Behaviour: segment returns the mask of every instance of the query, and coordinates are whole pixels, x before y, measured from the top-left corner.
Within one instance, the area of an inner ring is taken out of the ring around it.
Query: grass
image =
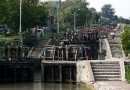
[[[47,33],[43,35],[42,38],[44,40],[49,40],[49,39],[54,37],[55,35],[55,38],[63,39],[64,37],[63,38],[63,33],[60,33],[59,35],[56,33]]]
[[[130,25],[126,25],[124,28],[124,30],[130,30]]]
[[[123,49],[126,56],[128,56],[130,53],[130,25],[126,25],[124,28],[124,31],[121,37]],[[126,42],[126,40],[127,40],[127,41]]]
[[[5,44],[5,40],[0,40],[0,47],[4,46]]]
[[[130,64],[125,64],[125,77],[127,82],[130,83]]]

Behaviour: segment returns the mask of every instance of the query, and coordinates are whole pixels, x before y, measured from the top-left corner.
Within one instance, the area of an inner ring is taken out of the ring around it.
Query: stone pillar
[[[41,63],[41,78],[43,82],[44,80],[44,65],[45,64]]]
[[[16,74],[16,64],[13,64],[14,73],[14,77],[12,78],[14,78],[14,82],[16,82],[17,79]]]
[[[81,82],[85,83],[89,82],[94,81],[94,78],[91,66],[90,61],[78,61],[77,64],[77,82]]]
[[[53,65],[51,69],[52,75],[52,83],[54,80],[54,67]]]
[[[120,65],[121,75],[121,79],[122,81],[126,81],[125,76],[125,68],[124,61],[119,61]]]
[[[59,65],[59,81],[62,82],[62,65]]]
[[[72,75],[71,69],[71,65],[69,69],[70,73],[70,80],[72,80],[71,73]]]

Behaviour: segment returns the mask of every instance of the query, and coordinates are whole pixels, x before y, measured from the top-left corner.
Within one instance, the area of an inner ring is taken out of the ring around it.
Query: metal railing
[[[45,45],[44,56],[44,60],[51,60],[56,61],[54,60],[67,61],[77,61],[80,57],[84,57],[83,56],[84,53],[87,53],[86,52],[88,48],[89,47],[86,47],[78,45],[67,45],[61,46],[47,45],[46,47]],[[80,52],[79,48],[81,48],[85,51],[84,52],[83,54],[83,51],[82,50],[80,54],[79,52]]]

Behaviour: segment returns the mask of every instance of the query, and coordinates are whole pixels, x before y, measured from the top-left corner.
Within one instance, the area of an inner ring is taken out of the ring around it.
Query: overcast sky
[[[115,9],[116,13],[115,14],[119,16],[121,16],[125,18],[129,18],[130,16],[130,9],[129,11],[130,7],[130,0],[86,0],[90,3],[89,7],[93,7],[96,8],[97,11],[101,11],[101,7],[105,4],[109,4],[109,3],[113,5],[111,6]],[[50,1],[48,0],[39,0],[42,1]],[[49,0],[52,1],[59,1],[57,0]],[[61,0],[63,1],[65,0]]]

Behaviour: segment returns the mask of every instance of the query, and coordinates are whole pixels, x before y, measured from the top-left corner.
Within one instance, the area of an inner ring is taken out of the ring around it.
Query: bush
[[[2,32],[0,32],[0,35],[4,35],[4,33]]]
[[[53,37],[52,33],[48,33],[44,34],[41,38],[44,40],[48,40],[52,37]]]
[[[30,46],[31,47],[35,45],[38,40],[36,35],[26,35],[24,39],[23,40],[23,44],[26,45]]]
[[[126,26],[125,25],[124,31],[121,35],[120,37],[123,49],[126,56],[128,55],[129,52],[130,54],[130,27]]]
[[[15,36],[17,34],[11,33],[7,33],[5,36],[9,37],[10,36]]]
[[[5,40],[0,40],[0,47],[3,47],[5,44]]]
[[[124,30],[130,30],[130,25],[126,25],[124,28]]]

